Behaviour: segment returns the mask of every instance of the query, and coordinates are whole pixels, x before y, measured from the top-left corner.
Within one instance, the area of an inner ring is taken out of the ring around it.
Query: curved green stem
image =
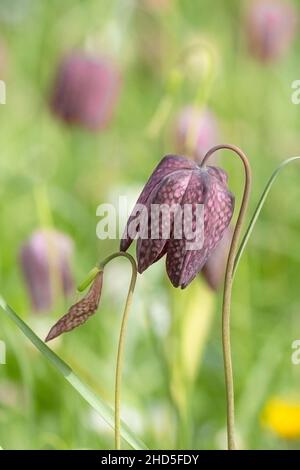
[[[227,429],[228,449],[232,450],[236,449],[234,425],[234,389],[233,374],[231,352],[230,329],[230,320],[231,300],[233,277],[234,263],[237,251],[242,225],[248,205],[251,188],[251,167],[245,154],[237,147],[233,145],[226,144],[214,147],[206,154],[202,162],[201,166],[203,166],[212,154],[221,149],[228,149],[234,152],[239,156],[243,163],[245,172],[245,180],[244,191],[240,209],[234,231],[227,262],[224,286],[222,314],[222,337],[224,364],[225,380],[227,400]]]
[[[77,292],[83,292],[92,282],[95,278],[96,276],[99,272],[100,271],[98,267],[94,267],[88,274],[88,275],[84,281],[77,287]]]
[[[119,252],[111,255],[101,262],[100,262],[98,266],[101,271],[109,262],[116,258],[121,256],[125,257],[130,261],[132,268],[132,274],[122,319],[120,332],[118,346],[115,381],[115,447],[118,451],[121,447],[121,435],[120,431],[121,427],[120,411],[121,397],[121,388],[122,370],[126,332],[130,308],[137,277],[137,267],[134,258],[129,254],[125,252]]]
[[[288,159],[281,163],[275,170],[268,181],[255,210],[249,224],[238,250],[235,258],[233,270],[233,276],[235,275],[239,262],[244,251],[257,220],[270,190],[277,177],[283,168],[289,164],[297,160],[300,160],[300,156],[296,156]]]

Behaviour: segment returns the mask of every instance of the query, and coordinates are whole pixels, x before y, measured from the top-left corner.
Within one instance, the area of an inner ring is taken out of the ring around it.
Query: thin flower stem
[[[99,263],[99,270],[103,269],[109,262],[118,257],[122,256],[127,258],[131,262],[132,270],[132,274],[122,319],[120,332],[118,346],[115,381],[115,448],[120,451],[121,445],[121,435],[120,431],[121,423],[120,415],[121,399],[121,388],[122,370],[126,331],[132,299],[137,277],[137,267],[134,258],[129,254],[125,252],[119,252],[111,255],[103,261]]]
[[[233,278],[234,263],[237,251],[242,225],[248,205],[251,188],[251,168],[248,160],[245,154],[236,146],[228,144],[215,146],[207,152],[202,162],[201,167],[205,164],[210,156],[217,151],[223,149],[227,149],[236,153],[241,159],[243,163],[245,172],[245,180],[244,191],[240,209],[234,231],[227,262],[225,277],[223,297],[222,318],[222,337],[224,364],[225,380],[227,400],[227,428],[228,450],[236,450],[234,419],[234,390],[233,373],[231,353],[230,328],[230,321],[231,301]]]
[[[124,351],[125,339],[129,313],[137,277],[137,267],[134,258],[129,254],[125,252],[116,252],[99,262],[98,265],[91,270],[86,278],[77,289],[80,292],[86,289],[94,279],[99,271],[103,271],[106,265],[111,261],[118,257],[125,257],[130,261],[132,268],[132,274],[122,319],[118,345],[115,382],[115,447],[118,451],[121,447],[121,423],[120,414],[121,392],[121,386],[122,370]]]

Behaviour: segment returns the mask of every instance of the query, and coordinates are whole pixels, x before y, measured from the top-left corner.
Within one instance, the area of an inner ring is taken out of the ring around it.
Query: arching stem
[[[111,255],[101,262],[100,262],[98,267],[102,270],[109,262],[116,258],[121,256],[126,258],[131,262],[132,272],[131,279],[127,296],[122,318],[119,338],[117,356],[115,380],[115,448],[120,451],[121,445],[121,436],[120,432],[121,424],[120,414],[121,402],[121,387],[122,371],[124,351],[125,339],[126,332],[130,308],[137,277],[137,267],[134,258],[129,254],[125,252],[119,252]]]
[[[217,151],[223,149],[227,149],[236,153],[243,162],[245,174],[245,183],[243,196],[239,213],[234,230],[233,236],[229,252],[226,269],[224,285],[222,313],[222,337],[224,365],[226,393],[227,397],[227,429],[228,449],[232,450],[236,449],[234,422],[234,389],[233,374],[231,352],[230,325],[231,301],[233,278],[234,263],[238,248],[242,225],[244,219],[248,204],[251,188],[251,167],[245,154],[236,146],[228,144],[216,146],[209,150],[202,161],[201,166],[205,165],[210,156]]]

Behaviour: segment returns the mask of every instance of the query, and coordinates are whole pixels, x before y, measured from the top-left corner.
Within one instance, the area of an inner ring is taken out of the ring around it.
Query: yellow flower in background
[[[295,401],[274,397],[267,402],[262,414],[262,424],[271,430],[280,437],[286,439],[300,439],[300,401]]]

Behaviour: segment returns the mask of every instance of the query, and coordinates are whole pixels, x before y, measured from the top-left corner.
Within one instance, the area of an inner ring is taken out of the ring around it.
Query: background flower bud
[[[297,23],[297,13],[292,3],[275,0],[255,0],[251,5],[247,13],[246,22],[246,30],[248,46],[252,55],[263,62],[271,62],[279,59],[286,54],[290,46],[295,35]]]
[[[233,234],[233,230],[231,226],[229,226],[224,233],[223,237],[210,256],[207,261],[203,268],[202,273],[206,281],[211,288],[216,291],[219,290],[224,280],[225,273],[229,251]]]
[[[74,285],[70,267],[70,262],[73,251],[73,242],[68,236],[55,230],[46,229],[34,232],[30,239],[21,247],[20,256],[21,267],[32,304],[32,308],[36,311],[45,311],[49,310],[53,307],[56,295],[63,293],[66,296],[72,292]]]
[[[108,59],[103,57],[97,58],[90,57],[83,52],[73,52],[63,59],[58,68],[52,91],[51,100],[51,107],[55,115],[68,124],[78,125],[94,131],[104,128],[110,122],[118,98],[120,87],[120,75],[114,63]]]
[[[198,163],[200,163],[207,151],[218,143],[219,135],[218,123],[213,113],[207,109],[203,109],[191,106],[187,106],[179,113],[175,127],[175,134],[177,149],[178,153],[193,157]]]

